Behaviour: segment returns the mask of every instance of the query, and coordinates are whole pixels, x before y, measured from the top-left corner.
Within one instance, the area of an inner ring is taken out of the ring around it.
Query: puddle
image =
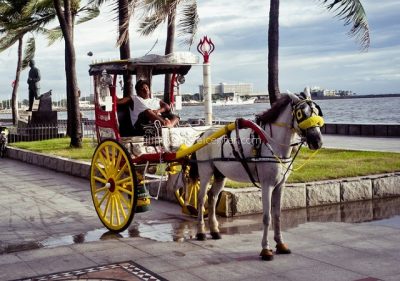
[[[31,242],[20,245],[8,245],[5,247],[0,247],[0,254],[8,253],[40,248],[49,248],[74,244],[104,240],[137,237],[145,238],[161,242],[173,241],[180,242],[195,239],[197,222],[195,218],[191,219],[187,217],[171,215],[164,215],[162,219],[158,220],[141,218],[133,221],[130,227],[126,231],[119,233],[114,233],[109,231],[105,228],[98,229],[72,236],[53,237],[37,242]],[[281,219],[282,226],[282,230],[286,230],[308,222],[335,222],[354,223],[369,222],[374,221],[374,223],[383,225],[394,224],[400,228],[400,197],[395,198],[389,198],[340,204],[283,211]],[[262,230],[262,214],[244,216],[232,218],[219,218],[221,234],[225,235],[244,234]]]

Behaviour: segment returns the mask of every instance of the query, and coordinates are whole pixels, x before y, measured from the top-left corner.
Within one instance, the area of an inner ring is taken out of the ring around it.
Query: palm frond
[[[105,3],[109,1],[107,0],[89,0],[88,3],[89,6],[94,5],[98,7],[102,6]]]
[[[325,4],[327,9],[335,12],[338,17],[345,22],[344,26],[353,25],[348,33],[350,37],[355,37],[357,42],[360,44],[362,50],[367,50],[370,45],[370,40],[369,27],[366,14],[360,0],[321,0]]]
[[[85,16],[84,16],[77,21],[76,24],[80,24],[91,20],[97,17],[100,13],[100,11],[98,7],[96,6],[92,6],[90,7],[86,7],[85,10]]]
[[[15,42],[17,42],[20,36],[20,34],[12,32],[7,32],[5,35],[0,38],[0,52],[1,52],[7,49],[15,44]]]
[[[58,40],[60,40],[63,38],[63,34],[61,28],[61,27],[57,26],[59,27],[52,28],[54,29],[46,30],[44,33],[48,41],[48,45],[52,45],[54,43]]]
[[[53,1],[51,0],[31,0],[27,2],[27,3],[23,8],[22,12],[22,16],[25,17],[30,17],[33,15],[36,17],[40,17],[46,14],[51,13],[55,14],[55,10],[53,6]]]
[[[162,13],[167,16],[170,12],[171,8],[172,10],[174,6],[176,6],[179,1],[180,0],[143,0],[140,8],[144,10],[147,14]]]
[[[182,15],[179,21],[178,26],[178,37],[182,37],[185,38],[182,42],[182,44],[187,45],[190,47],[193,43],[196,37],[197,32],[198,28],[199,18],[197,11],[197,5],[196,1],[191,1],[191,3],[185,3],[182,8]]]
[[[26,68],[29,64],[29,63],[34,57],[36,48],[35,39],[36,38],[32,37],[28,39],[24,52],[24,57],[22,63],[22,70]]]
[[[145,18],[142,22],[140,22],[138,31],[141,35],[146,36],[152,33],[157,29],[160,24],[166,20],[166,18],[162,17],[160,17],[156,14],[151,15],[153,16],[149,16]]]
[[[119,33],[118,39],[116,45],[119,46],[123,45],[127,40],[129,37],[129,22],[135,11],[138,5],[139,1],[140,0],[129,0],[128,3],[127,10],[128,8],[128,15],[126,20],[125,18],[125,22],[120,22],[118,28],[119,30],[118,35]],[[125,8],[125,5],[124,7],[121,8]]]

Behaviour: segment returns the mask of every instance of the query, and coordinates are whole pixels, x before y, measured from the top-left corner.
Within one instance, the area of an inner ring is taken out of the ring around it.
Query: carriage
[[[170,128],[164,128],[156,122],[145,130],[144,134],[139,136],[135,134],[126,108],[117,105],[118,79],[124,75],[136,75],[136,80],[145,79],[151,83],[152,75],[165,74],[173,74],[170,100],[174,100],[174,85],[183,79],[193,65],[198,64],[197,57],[189,53],[174,53],[166,56],[149,55],[142,58],[94,63],[90,65],[89,73],[93,78],[95,102],[95,120],[98,143],[91,162],[90,181],[92,198],[97,213],[102,223],[111,231],[123,231],[129,226],[136,212],[145,211],[150,203],[150,198],[145,186],[152,180],[149,176],[162,164],[166,165],[169,174],[179,171],[184,183],[182,187],[176,186],[175,194],[184,211],[190,213],[193,209],[198,216],[198,240],[205,240],[204,214],[208,212],[211,235],[213,239],[221,239],[215,213],[216,201],[225,183],[227,177],[240,181],[259,183],[262,189],[264,234],[262,241],[262,259],[271,260],[273,255],[267,239],[268,230],[271,219],[271,210],[276,221],[274,229],[277,248],[281,253],[291,253],[283,242],[280,232],[279,220],[282,189],[287,178],[294,159],[290,156],[294,147],[306,142],[311,149],[319,149],[322,145],[320,127],[324,125],[321,110],[311,99],[310,93],[306,92],[301,96],[291,94],[285,95],[273,105],[271,109],[258,116],[258,124],[252,121],[239,118],[234,122],[221,126],[186,126]],[[300,136],[301,142],[293,143],[295,136]],[[208,195],[208,210],[203,206]],[[213,176],[212,187],[207,186]]]
[[[89,73],[93,80],[95,108],[95,121],[98,144],[92,159],[90,177],[92,199],[97,213],[104,226],[112,231],[122,231],[129,227],[135,213],[146,211],[149,206],[151,198],[146,185],[152,182],[162,180],[152,175],[159,169],[159,164],[165,164],[164,168],[169,176],[178,173],[183,179],[183,186],[177,187],[175,191],[176,199],[182,207],[183,213],[196,215],[198,183],[189,183],[184,179],[188,172],[188,161],[191,154],[205,144],[192,146],[200,134],[211,126],[198,125],[194,126],[189,125],[172,128],[163,128],[157,122],[153,125],[146,128],[144,135],[137,135],[131,123],[128,107],[117,104],[118,95],[122,94],[121,82],[122,76],[127,74],[136,76],[136,80],[142,79],[151,82],[154,75],[172,74],[171,97],[172,101],[176,99],[176,89],[193,65],[198,65],[198,57],[190,53],[173,53],[167,56],[149,55],[135,59],[97,62],[90,65]],[[216,138],[228,129],[232,129],[232,124],[221,128],[224,130],[213,138]]]

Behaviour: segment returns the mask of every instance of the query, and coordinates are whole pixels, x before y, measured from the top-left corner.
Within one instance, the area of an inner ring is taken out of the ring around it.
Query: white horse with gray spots
[[[216,216],[216,205],[217,199],[228,178],[240,182],[252,182],[260,185],[262,192],[263,214],[263,235],[261,244],[262,248],[260,255],[263,260],[272,260],[274,253],[268,240],[268,230],[271,223],[271,212],[274,223],[274,239],[276,243],[276,254],[291,254],[290,248],[284,242],[280,229],[281,199],[284,185],[290,173],[293,160],[292,150],[306,142],[311,150],[316,150],[322,147],[322,137],[320,129],[324,123],[321,110],[311,99],[309,92],[307,90],[299,96],[292,94],[282,94],[269,110],[257,116],[257,125],[248,120],[238,119],[236,129],[222,138],[217,139],[192,155],[190,174],[191,180],[196,181],[200,178],[200,190],[198,198],[198,215],[197,240],[206,240],[204,216],[204,204],[207,187],[213,176],[213,183],[208,192],[208,206],[209,228],[212,239],[221,239],[218,222]],[[203,140],[216,130],[211,128],[198,141]]]

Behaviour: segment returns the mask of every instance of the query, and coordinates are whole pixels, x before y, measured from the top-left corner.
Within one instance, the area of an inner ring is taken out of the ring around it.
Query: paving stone
[[[134,261],[139,260],[143,258],[149,257],[150,255],[144,251],[131,247],[125,245],[121,247],[115,246],[111,246],[106,249],[102,249],[90,251],[85,251],[81,252],[81,254],[91,260],[95,260],[99,264],[105,264],[125,261],[130,260]]]
[[[75,270],[98,265],[88,258],[80,254],[69,254],[67,255],[58,255],[57,258],[53,257],[49,257],[37,259],[31,261],[27,261],[26,264],[31,268],[36,271],[37,275],[41,275],[53,273],[62,272],[66,270],[66,269],[71,270]]]
[[[170,271],[162,274],[162,276],[168,280],[181,281],[189,281],[187,280],[194,281],[204,281],[204,279],[200,277],[194,275],[188,272],[184,271]]]
[[[15,262],[17,263],[7,264],[0,264],[0,280],[7,280],[25,278],[29,276],[33,276],[37,275],[37,272],[24,262]]]
[[[5,265],[13,264],[17,263],[21,263],[23,261],[16,255],[18,254],[13,253],[11,254],[4,254],[0,255],[0,266]]]
[[[292,270],[285,272],[280,273],[279,276],[285,278],[288,280],[304,281],[317,280],[342,281],[356,280],[368,277],[367,276],[348,270],[342,268],[329,265],[324,263],[320,263],[311,267],[307,267],[299,269]]]
[[[31,261],[38,259],[48,258],[61,256],[64,255],[71,255],[76,254],[70,247],[66,246],[59,246],[61,247],[43,249],[39,249],[27,251],[20,252],[16,253],[20,260],[22,260],[26,262]]]

